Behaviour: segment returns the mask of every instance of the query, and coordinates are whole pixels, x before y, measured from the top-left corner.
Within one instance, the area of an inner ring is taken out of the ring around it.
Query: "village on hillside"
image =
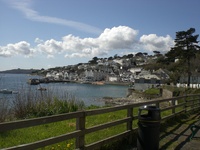
[[[101,84],[108,83],[125,84],[130,86],[137,90],[145,90],[149,88],[161,86],[160,85],[167,82],[169,78],[169,74],[167,70],[161,69],[150,71],[143,68],[144,65],[149,63],[157,59],[158,55],[150,56],[144,53],[138,53],[135,55],[131,54],[121,57],[117,56],[106,58],[99,58],[95,57],[87,63],[80,63],[76,65],[68,65],[70,66],[52,68],[45,70],[41,70],[40,73],[45,75],[45,79],[48,79],[48,81],[71,81],[83,83]]]
[[[114,57],[104,58],[99,58],[95,57],[87,63],[81,63],[74,65],[70,65],[62,67],[51,68],[47,69],[43,69],[39,71],[39,74],[43,74],[45,77],[42,82],[73,82],[86,83],[97,84],[101,85],[106,83],[113,84],[121,84],[128,85],[132,87],[137,90],[145,90],[154,87],[158,87],[163,84],[170,84],[170,73],[168,70],[160,68],[156,70],[145,69],[145,65],[149,64],[157,60],[158,58],[164,56],[157,51],[156,51],[154,55],[147,55],[147,53],[142,53],[140,52],[134,55],[132,54],[125,55],[122,57],[115,55]],[[183,74],[178,82],[175,86],[182,87],[187,87],[187,77]],[[196,88],[200,87],[198,83],[200,79],[199,75],[191,76],[191,86]]]

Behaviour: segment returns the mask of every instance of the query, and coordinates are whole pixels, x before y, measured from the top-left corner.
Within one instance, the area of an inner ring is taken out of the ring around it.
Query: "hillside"
[[[36,71],[36,69],[14,69],[10,70],[0,71],[0,73],[4,73],[15,74],[30,74]]]

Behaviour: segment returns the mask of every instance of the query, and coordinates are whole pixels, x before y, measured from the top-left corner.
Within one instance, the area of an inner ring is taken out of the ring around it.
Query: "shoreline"
[[[42,84],[55,83],[73,83],[86,84],[101,85],[117,85],[126,86],[130,86],[131,84],[131,82],[118,82],[102,81],[97,81],[87,82],[72,80],[52,80],[48,78],[40,78],[42,79],[38,78],[40,79],[34,78],[30,78],[29,81],[30,79],[29,83],[31,83],[31,80],[36,80],[39,82],[36,84],[44,83]]]

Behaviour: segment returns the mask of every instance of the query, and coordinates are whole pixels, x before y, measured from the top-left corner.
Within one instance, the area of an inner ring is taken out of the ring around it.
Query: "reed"
[[[0,104],[0,122],[3,122],[9,119],[10,120],[23,119],[47,116],[64,113],[73,112],[84,108],[85,107],[84,102],[78,99],[73,95],[72,95],[67,92],[59,92],[59,90],[48,89],[47,91],[39,91],[35,89],[31,88],[27,89],[21,89],[19,93],[14,96],[14,97],[10,104],[6,103],[10,100],[5,99],[1,99],[0,101],[2,101]]]
[[[7,115],[8,117],[10,113],[9,105],[9,102],[4,98],[0,98],[0,122],[4,122],[7,118],[8,119]]]

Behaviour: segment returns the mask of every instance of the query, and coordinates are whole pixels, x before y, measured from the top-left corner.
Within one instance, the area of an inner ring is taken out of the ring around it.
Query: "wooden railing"
[[[12,122],[0,123],[0,132],[3,132],[22,128],[26,128],[55,122],[67,120],[72,119],[76,119],[76,129],[75,131],[45,139],[31,143],[19,145],[13,147],[5,148],[6,149],[14,149],[18,150],[25,149],[35,149],[43,147],[64,141],[75,138],[77,143],[75,145],[76,149],[86,150],[92,150],[103,145],[111,142],[114,140],[120,139],[125,137],[131,139],[134,132],[137,128],[133,126],[133,121],[137,121],[138,115],[133,113],[133,110],[145,105],[154,105],[160,108],[162,120],[164,120],[173,117],[178,114],[183,113],[190,111],[195,111],[195,109],[200,109],[200,95],[188,95],[186,96],[176,97],[167,99],[153,100],[149,100],[149,101],[114,107],[91,110],[80,111],[71,113],[57,115],[32,119],[17,121]],[[94,143],[86,144],[85,140],[85,136],[90,133],[91,133],[108,128],[119,125],[121,124],[126,124],[126,131],[99,141]],[[127,110],[127,116],[121,119],[86,128],[86,121],[87,117],[97,115],[113,112],[119,111],[122,110]]]

